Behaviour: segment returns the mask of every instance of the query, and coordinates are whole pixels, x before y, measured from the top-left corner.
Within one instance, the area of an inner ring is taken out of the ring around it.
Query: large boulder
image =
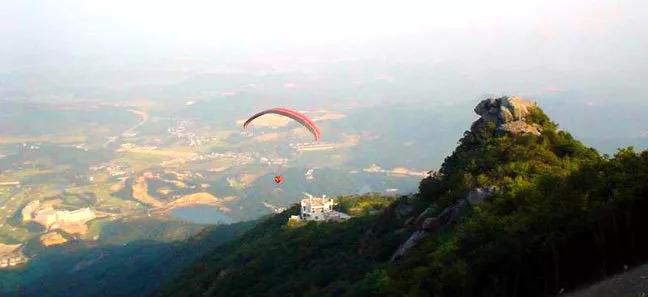
[[[495,187],[480,187],[468,192],[465,199],[459,199],[456,203],[445,208],[436,216],[433,215],[437,212],[433,206],[427,208],[416,217],[415,222],[417,228],[405,242],[401,244],[397,250],[393,254],[390,260],[391,263],[397,261],[420,242],[438,229],[445,226],[453,226],[460,222],[464,217],[468,209],[472,206],[483,202],[493,195],[497,188]],[[365,237],[373,235],[369,232]]]
[[[440,225],[438,218],[434,217],[429,217],[428,219],[427,217],[421,225],[421,229],[424,230],[429,231],[433,231],[437,229]]]
[[[496,132],[514,135],[528,134],[540,135],[541,129],[537,124],[529,123],[526,120],[532,109],[538,107],[535,103],[517,96],[509,97],[491,98],[483,100],[476,106],[474,110],[481,118],[474,122],[471,128],[471,133],[476,133],[483,127],[489,123],[494,123],[497,128]]]
[[[489,198],[498,189],[495,187],[478,187],[471,191],[466,195],[466,199],[470,205],[473,205],[478,204]]]
[[[414,231],[406,241],[400,245],[398,249],[393,253],[390,262],[392,263],[397,261],[407,253],[412,248],[419,244],[424,239],[431,235],[436,230],[441,227],[456,224],[461,220],[470,204],[466,199],[461,199],[456,203],[446,208],[436,217],[430,216],[419,216],[422,222],[416,231]],[[432,214],[432,209],[430,208],[422,213]]]
[[[408,250],[409,250],[415,246],[426,237],[430,236],[428,232],[421,230],[416,231],[402,244],[399,247],[394,253],[390,259],[390,263],[394,263],[406,254]]]
[[[442,225],[454,225],[460,221],[464,215],[466,211],[469,204],[465,199],[461,199],[455,204],[444,209],[437,217],[439,221]]]
[[[420,213],[416,218],[414,223],[417,225],[419,225],[426,219],[435,215],[436,215],[437,211],[435,207],[434,206],[430,206]]]

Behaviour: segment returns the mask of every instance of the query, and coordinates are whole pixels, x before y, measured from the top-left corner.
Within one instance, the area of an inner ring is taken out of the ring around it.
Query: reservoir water
[[[200,224],[223,224],[232,223],[233,221],[231,218],[223,213],[217,208],[213,206],[203,205],[193,205],[195,206],[180,207],[175,209],[171,211],[170,215],[176,218],[187,221]]]

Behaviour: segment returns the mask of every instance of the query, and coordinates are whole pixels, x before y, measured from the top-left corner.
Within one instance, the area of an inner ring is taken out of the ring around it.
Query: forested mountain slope
[[[355,217],[346,222],[328,223],[287,224],[288,217],[299,211],[294,207],[259,224],[240,238],[213,250],[160,289],[158,295],[171,296],[549,296],[568,291],[648,260],[648,215],[648,152],[637,153],[631,148],[621,149],[612,157],[602,155],[580,143],[550,120],[536,104],[517,97],[503,97],[481,101],[474,110],[480,117],[462,137],[457,148],[445,161],[440,169],[421,181],[419,193],[387,202],[387,198],[378,196],[344,197],[340,207],[342,211],[354,210]]]
[[[49,296],[53,297],[98,296],[141,296],[149,294],[157,288],[159,284],[173,275],[203,254],[226,242],[238,237],[253,226],[255,221],[207,227],[188,240],[182,241],[167,242],[156,240],[137,240],[126,243],[89,246],[82,240],[58,247],[40,248],[40,252],[30,261],[29,266],[10,270],[4,270],[0,275],[0,296]],[[147,230],[166,223],[161,221],[133,220],[128,224]],[[132,230],[122,225],[124,234],[130,234]],[[168,228],[162,228],[161,233],[173,231]],[[40,246],[36,242],[29,245]],[[168,225],[175,225],[172,221]]]

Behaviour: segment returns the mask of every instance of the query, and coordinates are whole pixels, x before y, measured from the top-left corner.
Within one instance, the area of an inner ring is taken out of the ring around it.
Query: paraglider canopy
[[[314,140],[317,141],[320,139],[320,131],[318,127],[308,118],[303,114],[294,110],[286,108],[270,108],[272,109],[265,110],[255,114],[245,121],[243,128],[246,129],[250,123],[259,117],[269,113],[281,115],[292,119],[298,122],[307,128],[314,136]]]

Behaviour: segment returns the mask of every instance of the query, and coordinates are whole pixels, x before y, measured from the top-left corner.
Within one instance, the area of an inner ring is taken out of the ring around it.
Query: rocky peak
[[[541,127],[536,124],[527,122],[526,120],[532,109],[538,107],[535,103],[517,96],[509,97],[491,98],[483,100],[476,106],[474,110],[481,118],[474,122],[471,128],[471,132],[475,133],[490,121],[496,125],[496,131],[500,133],[505,133],[513,135],[517,135],[529,133],[537,135],[540,135]]]

